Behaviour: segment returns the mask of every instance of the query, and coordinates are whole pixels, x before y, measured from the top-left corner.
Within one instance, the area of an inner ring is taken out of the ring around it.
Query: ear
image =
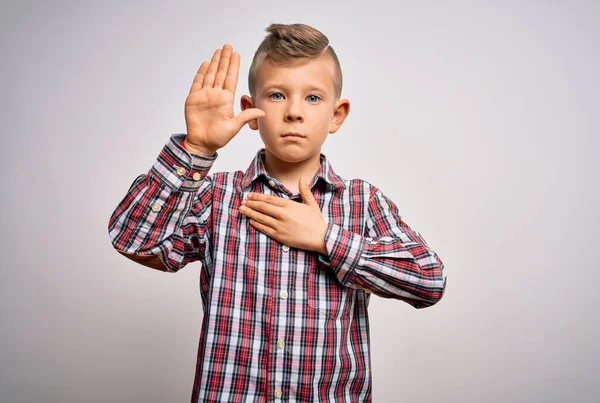
[[[335,133],[341,126],[348,115],[350,111],[350,101],[347,99],[341,99],[336,102],[333,113],[333,117],[329,127],[329,133]]]
[[[251,97],[247,95],[243,95],[241,98],[240,102],[241,110],[243,111],[249,108],[254,108],[254,101]],[[248,126],[253,130],[258,130],[258,123],[256,119],[255,119],[248,122]]]

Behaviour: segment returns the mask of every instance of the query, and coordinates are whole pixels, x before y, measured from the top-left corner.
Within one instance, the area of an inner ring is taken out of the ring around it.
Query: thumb
[[[265,112],[258,108],[250,108],[243,111],[235,117],[236,125],[239,132],[243,126],[249,122],[258,118],[261,118],[265,116]]]
[[[304,203],[310,206],[318,205],[306,181],[303,177],[300,177],[299,182],[299,189],[301,197]]]

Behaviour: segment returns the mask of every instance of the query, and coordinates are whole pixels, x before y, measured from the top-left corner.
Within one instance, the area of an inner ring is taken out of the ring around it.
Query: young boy
[[[444,295],[446,277],[441,260],[420,235],[402,220],[395,205],[375,186],[361,179],[347,180],[335,173],[328,159],[319,152],[328,134],[338,131],[350,111],[350,101],[340,98],[343,78],[337,56],[323,33],[309,26],[272,24],[254,57],[249,74],[249,95],[241,97],[241,113],[234,117],[233,104],[238,77],[240,56],[228,45],[216,50],[210,62],[202,62],[185,103],[187,134],[173,134],[146,175],[139,175],[111,216],[108,230],[114,248],[126,257],[148,267],[173,273],[194,261],[201,260],[200,287],[204,316],[201,330],[192,402],[255,402],[262,401],[341,402],[371,402],[371,378],[368,307],[371,294],[402,300],[417,308],[432,306]],[[218,153],[247,123],[251,129],[259,131],[265,147],[259,150],[246,171],[209,173]]]

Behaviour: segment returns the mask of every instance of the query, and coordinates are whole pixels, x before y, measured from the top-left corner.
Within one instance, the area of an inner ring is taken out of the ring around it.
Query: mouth
[[[282,137],[287,138],[287,137],[296,138],[302,138],[306,137],[300,134],[291,132],[289,133],[283,134]]]

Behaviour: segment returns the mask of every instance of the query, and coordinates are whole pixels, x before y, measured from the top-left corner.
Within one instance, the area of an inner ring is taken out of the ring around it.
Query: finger
[[[236,52],[232,52],[231,58],[227,72],[227,75],[224,84],[224,89],[229,91],[235,94],[236,89],[238,81],[239,75],[240,55]]]
[[[262,201],[276,206],[283,207],[287,204],[288,200],[282,199],[284,198],[253,192],[248,194],[248,199]]]
[[[299,181],[299,189],[301,197],[304,203],[308,205],[314,205],[318,204],[315,199],[307,182],[302,176]]]
[[[198,70],[194,79],[190,90],[190,94],[195,91],[201,89],[203,84],[204,78],[208,69],[209,65],[209,63],[207,62],[203,62]]]
[[[249,200],[245,202],[245,206],[255,211],[265,214],[278,220],[281,220],[283,215],[282,207],[276,206],[265,202],[253,200]]]
[[[277,220],[267,215],[254,210],[247,207],[244,209],[239,208],[242,213],[251,219],[262,224],[270,227],[274,229],[277,228]]]
[[[225,44],[223,48],[218,68],[214,85],[215,88],[222,88],[227,74],[231,58],[232,48],[231,44]]]
[[[253,220],[250,220],[250,224],[263,233],[264,233],[272,238],[275,238],[276,234],[275,230],[267,226]]]
[[[214,83],[215,77],[218,67],[222,50],[223,49],[217,49],[213,55],[207,72],[204,78],[203,84],[203,88],[212,87]]]
[[[260,109],[256,108],[251,108],[243,111],[235,117],[235,123],[238,133],[244,125],[253,120],[264,117],[266,115],[264,111]]]

